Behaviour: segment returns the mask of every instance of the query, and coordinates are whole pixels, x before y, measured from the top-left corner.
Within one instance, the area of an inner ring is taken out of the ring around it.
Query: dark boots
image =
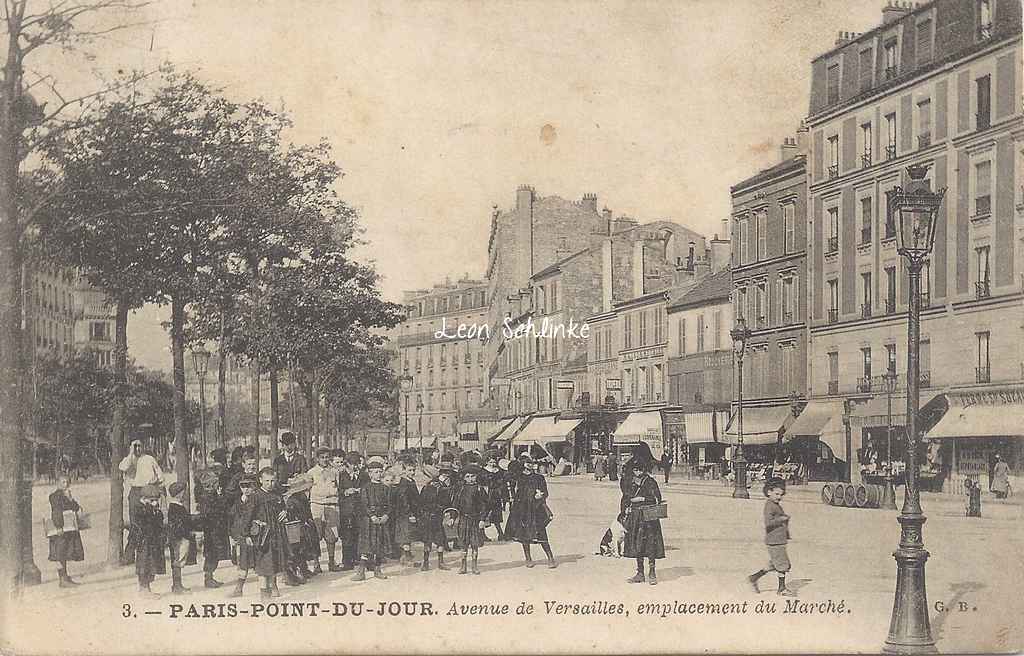
[[[471,570],[472,574],[477,575],[481,574],[478,568],[478,553],[474,552],[472,556]]]
[[[172,567],[172,594],[189,594],[191,590],[183,586],[181,569],[177,567]]]
[[[213,571],[208,571],[204,573],[204,587],[209,588],[220,588],[223,584],[215,579]]]
[[[637,570],[635,575],[627,580],[627,582],[632,583],[643,583],[646,579],[644,573],[644,567],[643,558],[637,558],[636,561]]]
[[[444,562],[444,552],[438,552],[437,557],[438,555],[438,570],[444,570],[446,571],[450,569]]]
[[[754,593],[759,594],[760,592],[759,588],[757,583],[759,579],[767,573],[767,570],[762,569],[747,577],[747,580],[751,587]]]
[[[429,562],[430,554],[429,547],[425,545],[422,562],[420,567],[421,571],[427,571],[430,569]]]
[[[786,587],[785,578],[785,574],[780,574],[778,578],[778,586],[777,595],[782,596],[792,597],[796,597],[798,595],[793,591]]]
[[[467,574],[467,554],[464,553],[462,557],[460,566],[458,574]]]
[[[649,563],[648,580],[649,585],[656,585],[658,582],[657,578],[656,571],[655,559],[651,558]]]
[[[66,568],[62,568],[58,570],[59,580],[59,587],[62,588],[74,587],[79,585],[78,583],[72,580],[70,576],[67,572]]]
[[[374,568],[374,578],[379,579],[386,579],[389,577],[383,573],[381,564],[378,562]]]
[[[276,575],[270,578],[270,588],[272,597],[280,597],[281,593],[278,587],[277,579]]]
[[[328,553],[329,564],[328,569],[331,572],[337,572],[342,571],[342,567],[337,564],[335,558],[334,547],[332,544],[329,548]]]

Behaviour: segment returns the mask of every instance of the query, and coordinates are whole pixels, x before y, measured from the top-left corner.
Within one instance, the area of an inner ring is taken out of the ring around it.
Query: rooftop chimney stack
[[[882,10],[882,24],[885,25],[896,21],[911,11],[914,7],[908,2],[902,2],[899,0],[888,0],[887,5]]]
[[[582,196],[581,202],[581,206],[585,209],[592,212],[597,212],[597,198],[596,194],[591,193],[587,193]]]
[[[780,147],[780,162],[785,162],[790,160],[797,156],[800,152],[796,138],[792,137],[785,137]]]

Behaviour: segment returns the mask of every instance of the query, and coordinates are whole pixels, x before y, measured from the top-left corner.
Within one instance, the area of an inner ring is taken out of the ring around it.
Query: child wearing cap
[[[365,581],[367,567],[373,567],[374,578],[383,579],[388,578],[382,571],[382,563],[388,555],[390,544],[387,525],[391,511],[390,489],[381,481],[385,462],[375,455],[366,463],[369,481],[363,484],[360,491],[359,526],[358,540],[360,560],[357,566],[357,572],[352,580]]]
[[[147,485],[142,488],[139,507],[132,522],[130,533],[130,542],[135,548],[135,563],[139,592],[144,596],[155,598],[160,597],[151,590],[150,585],[157,574],[165,574],[165,552],[166,538],[163,513],[160,508],[161,489],[154,485]]]
[[[458,538],[462,551],[462,557],[459,574],[467,574],[467,559],[471,558],[471,570],[474,575],[480,574],[478,567],[478,551],[483,542],[483,529],[486,525],[484,518],[487,507],[487,491],[476,482],[481,469],[477,464],[468,464],[462,471],[463,481],[455,493],[453,506],[458,512]]]
[[[192,517],[184,505],[184,498],[187,491],[184,484],[176,481],[169,486],[168,491],[169,499],[167,515],[167,528],[172,578],[172,594],[186,594],[191,592],[189,588],[184,587],[182,581],[182,569],[188,564],[190,555],[194,558],[196,547],[193,535]]]
[[[341,468],[337,478],[339,514],[338,537],[341,542],[342,560],[341,571],[348,571],[354,569],[359,556],[358,549],[360,492],[363,481],[361,480],[360,457],[358,453],[350,452],[345,457],[345,466]]]
[[[276,471],[270,467],[264,467],[259,474],[259,488],[254,490],[244,487],[235,526],[235,533],[249,549],[239,549],[239,579],[232,597],[240,597],[249,571],[254,570],[263,580],[264,585],[261,589],[261,599],[281,596],[277,584],[277,574],[285,570],[288,555],[283,524],[288,515],[283,501],[276,489]]]
[[[771,570],[778,574],[778,596],[796,597],[796,593],[786,587],[786,574],[791,568],[786,546],[789,538],[789,517],[782,508],[781,501],[785,493],[785,481],[772,477],[764,486],[763,492],[767,498],[764,509],[765,541],[769,556],[769,564],[748,577],[748,581],[755,593],[760,593],[756,582]]]
[[[419,505],[419,526],[423,543],[423,559],[420,571],[428,571],[431,548],[436,548],[438,570],[450,569],[444,564],[444,554],[447,544],[447,540],[442,522],[445,509],[451,507],[453,492],[452,479],[453,467],[450,463],[441,463],[437,469],[425,465],[424,470],[431,479],[420,492]]]
[[[334,559],[340,521],[338,491],[338,476],[340,472],[333,461],[338,459],[338,466],[344,462],[339,458],[334,458],[330,449],[325,447],[319,447],[316,452],[317,464],[309,470],[308,475],[313,483],[310,492],[310,508],[312,517],[318,533],[318,542],[322,540],[327,546],[329,571],[334,572],[341,569]],[[323,572],[318,556],[313,569],[314,575]]]
[[[400,564],[409,566],[414,565],[411,548],[416,526],[419,501],[419,491],[413,478],[413,465],[408,459],[399,460],[397,467],[400,474],[393,492],[394,506],[393,510],[394,542],[401,550]]]
[[[238,569],[238,577],[235,588],[229,597],[242,597],[244,584],[249,572],[255,565],[255,542],[250,532],[252,519],[255,507],[254,492],[258,485],[258,478],[253,475],[243,475],[236,482],[239,496],[231,512],[231,538],[234,545],[234,559]]]

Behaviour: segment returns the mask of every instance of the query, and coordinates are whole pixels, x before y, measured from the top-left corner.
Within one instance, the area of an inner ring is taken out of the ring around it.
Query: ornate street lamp
[[[422,450],[422,439],[423,435],[422,430],[422,417],[424,408],[424,404],[422,403],[422,399],[418,398],[416,408],[418,412],[418,427],[419,445]]]
[[[896,509],[893,475],[892,428],[892,396],[897,386],[898,376],[895,370],[889,370],[882,377],[887,396],[887,460],[885,489],[880,504],[880,508],[890,510]]]
[[[924,548],[922,528],[926,519],[920,507],[918,453],[920,442],[917,421],[919,405],[919,369],[921,269],[933,246],[939,209],[946,189],[932,192],[926,177],[928,165],[911,165],[906,168],[910,179],[905,188],[897,187],[887,193],[888,219],[896,224],[897,252],[907,260],[909,272],[908,343],[906,432],[908,445],[906,466],[904,502],[898,520],[901,526],[900,543],[894,554],[897,563],[897,579],[890,628],[883,650],[892,653],[922,653],[935,651],[929,620],[925,578],[925,564],[929,554]]]
[[[749,493],[747,488],[746,461],[743,452],[743,360],[746,344],[751,334],[742,316],[735,319],[735,326],[731,331],[737,368],[737,448],[734,460],[735,478],[734,483],[733,498],[749,499]]]
[[[409,396],[408,392],[412,389],[413,379],[410,375],[404,375],[399,377],[400,386],[404,394],[405,400],[404,423],[404,451],[408,452],[409,446],[408,437],[408,430]]]
[[[198,347],[191,350],[192,359],[195,371],[200,383],[200,401],[201,409],[200,418],[203,455],[204,463],[207,456],[205,413],[206,408],[205,399],[205,378],[208,368],[210,353],[202,347]]]

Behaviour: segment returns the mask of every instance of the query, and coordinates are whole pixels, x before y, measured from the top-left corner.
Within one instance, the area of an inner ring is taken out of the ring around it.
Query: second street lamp
[[[946,189],[931,192],[926,165],[911,165],[906,168],[909,179],[905,188],[897,187],[887,193],[887,209],[890,223],[896,223],[897,252],[908,261],[909,278],[907,396],[906,428],[907,446],[904,501],[898,520],[901,526],[900,543],[893,555],[897,562],[897,580],[889,631],[883,650],[892,653],[931,653],[935,651],[934,640],[931,633],[925,579],[925,564],[929,556],[923,544],[923,525],[926,519],[920,506],[918,453],[920,442],[918,422],[921,272],[934,243],[938,212]]]
[[[204,464],[207,457],[207,445],[206,436],[205,413],[206,408],[205,399],[205,378],[208,368],[210,352],[200,347],[191,350],[195,372],[200,384],[200,407],[201,405],[200,420],[203,458]]]
[[[743,452],[743,361],[746,344],[750,336],[750,332],[742,316],[735,320],[735,326],[730,333],[733,341],[737,367],[737,413],[736,417],[737,435],[737,448],[734,460],[735,479],[734,483],[733,498],[748,499],[746,461]]]
[[[413,378],[408,375],[404,375],[399,378],[401,388],[404,393],[405,400],[404,419],[404,451],[407,452],[409,448],[408,433],[409,394],[407,393],[411,390],[413,383]]]
[[[885,484],[885,489],[880,504],[881,509],[896,510],[894,482],[893,477],[892,423],[892,396],[897,385],[898,376],[895,370],[890,370],[882,376],[887,394],[887,425],[886,429],[887,445],[887,452]]]

